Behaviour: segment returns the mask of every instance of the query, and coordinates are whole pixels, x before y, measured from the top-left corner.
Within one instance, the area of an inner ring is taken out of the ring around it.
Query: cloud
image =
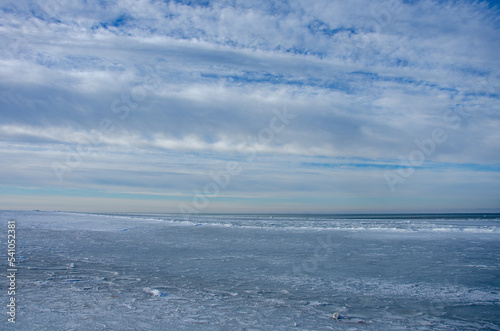
[[[4,2],[0,9],[0,145],[10,163],[3,165],[2,183],[10,187],[60,187],[176,195],[183,199],[196,187],[203,187],[210,178],[207,173],[222,170],[231,159],[242,163],[246,168],[221,194],[245,197],[287,196],[322,201],[322,210],[329,209],[325,197],[353,196],[352,209],[390,193],[383,173],[400,168],[401,158],[409,158],[421,142],[432,137],[433,130],[439,129],[447,136],[414,172],[433,180],[437,168],[448,167],[451,173],[463,163],[495,168],[500,163],[499,114],[500,73],[498,60],[499,40],[498,8],[486,2],[406,1],[371,2],[367,1],[251,1],[106,1],[66,2],[56,0],[43,2]],[[283,109],[294,116],[280,131],[269,134],[273,117]],[[492,174],[471,166],[463,171],[498,182]],[[398,189],[421,187],[409,178],[398,184]],[[463,177],[443,183],[449,195]],[[65,166],[62,183],[54,170],[54,164]],[[498,194],[485,185],[473,185],[478,192]],[[313,163],[343,165],[317,169]],[[464,197],[453,192],[458,206]],[[72,152],[82,160],[70,163]],[[360,193],[368,184],[370,194]],[[334,195],[327,188],[336,186]]]

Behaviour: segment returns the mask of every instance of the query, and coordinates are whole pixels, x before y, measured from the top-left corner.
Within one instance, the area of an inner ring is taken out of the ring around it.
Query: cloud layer
[[[122,209],[117,198],[136,200],[134,211],[145,200],[144,209],[178,212],[178,205],[193,206],[198,196],[210,202],[199,211],[291,211],[327,211],[497,209],[500,196],[499,33],[499,8],[486,1],[397,1],[377,2],[354,1],[94,1],[3,2],[0,11],[0,148],[4,160],[0,177],[5,204],[1,208],[18,208],[26,196],[58,197],[63,196],[111,199],[110,209]],[[202,196],[199,192],[233,161],[241,168],[216,194]],[[80,209],[75,197],[73,210]]]

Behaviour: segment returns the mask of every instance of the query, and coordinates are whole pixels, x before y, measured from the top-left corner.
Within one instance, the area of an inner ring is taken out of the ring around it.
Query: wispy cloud
[[[5,201],[13,201],[7,190],[35,187],[30,194],[47,195],[47,189],[86,190],[90,192],[110,192],[109,199],[122,198],[117,192],[151,200],[169,196],[187,202],[197,187],[202,188],[210,179],[209,174],[224,170],[228,161],[238,161],[243,170],[213,200],[208,210],[244,208],[255,210],[258,201],[268,210],[285,211],[292,206],[305,211],[352,210],[360,209],[409,210],[439,209],[431,199],[448,196],[447,209],[462,206],[467,198],[459,189],[469,186],[476,196],[489,196],[466,208],[499,208],[500,121],[499,8],[488,1],[348,1],[188,1],[88,1],[66,2],[55,0],[41,3],[4,1],[0,7],[0,148],[4,160],[0,177]],[[408,160],[418,151],[419,142],[430,139],[436,127],[447,137],[425,156],[424,165],[414,165],[414,174],[397,182],[397,193],[392,193],[386,182],[387,172],[405,168],[400,158]],[[263,139],[274,115],[284,109],[295,117],[269,139]],[[58,176],[54,165],[64,166],[64,176]],[[239,197],[237,203],[222,197]]]

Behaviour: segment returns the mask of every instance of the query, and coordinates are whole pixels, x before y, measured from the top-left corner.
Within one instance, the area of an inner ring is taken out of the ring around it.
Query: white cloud
[[[3,3],[0,15],[0,136],[11,161],[25,166],[18,169],[4,165],[7,181],[13,185],[12,174],[25,184],[57,185],[57,178],[39,180],[32,174],[50,173],[52,162],[65,162],[68,150],[88,141],[88,132],[99,130],[101,121],[108,118],[115,126],[114,132],[102,134],[94,153],[82,163],[81,178],[75,168],[65,185],[101,189],[123,185],[144,193],[153,186],[159,195],[166,181],[148,178],[161,173],[161,168],[141,166],[140,155],[173,154],[179,163],[168,166],[169,171],[186,177],[173,181],[175,188],[163,193],[188,192],[204,172],[189,165],[197,162],[201,168],[214,169],[223,161],[254,150],[262,157],[278,156],[257,167],[263,176],[251,177],[265,187],[265,179],[279,178],[284,192],[300,192],[304,184],[292,170],[302,171],[298,160],[323,158],[330,162],[345,160],[353,164],[368,158],[372,163],[397,165],[400,154],[406,157],[416,148],[415,141],[428,138],[435,127],[445,130],[448,138],[426,161],[455,163],[500,164],[500,140],[498,135],[500,78],[498,58],[499,45],[498,8],[489,8],[485,2],[438,2],[427,0],[411,3],[397,1],[379,2],[357,1],[295,1],[290,3],[275,1],[216,1],[208,5],[186,5],[175,2],[143,1]],[[268,128],[274,110],[285,108],[297,117],[269,142],[248,142],[257,139],[260,131]],[[362,169],[353,167],[346,175],[335,172],[335,176],[345,176],[344,191],[361,186]],[[133,164],[144,187],[129,178],[134,168],[123,169],[123,162]],[[286,165],[292,168],[286,178],[277,177],[275,171]],[[312,180],[307,190],[323,192],[321,181]],[[37,171],[27,167],[33,160],[29,153],[37,153]],[[305,181],[314,178],[316,169],[307,168]],[[182,159],[181,153],[192,153],[194,159]],[[326,168],[321,174],[326,176],[334,171]],[[104,177],[112,179],[112,183],[105,184]]]

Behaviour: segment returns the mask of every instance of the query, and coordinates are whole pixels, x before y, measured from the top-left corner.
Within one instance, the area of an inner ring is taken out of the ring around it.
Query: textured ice
[[[151,330],[421,330],[500,330],[500,220],[496,217],[461,215],[442,217],[355,216],[337,217],[305,215],[274,216],[252,215],[106,215],[75,213],[3,211],[0,215],[5,230],[7,219],[16,218],[18,250],[18,314],[15,330]],[[332,319],[333,312],[339,312],[342,319]],[[0,288],[6,298],[6,280]],[[5,316],[2,329],[10,327]],[[5,240],[2,249],[7,250]]]

